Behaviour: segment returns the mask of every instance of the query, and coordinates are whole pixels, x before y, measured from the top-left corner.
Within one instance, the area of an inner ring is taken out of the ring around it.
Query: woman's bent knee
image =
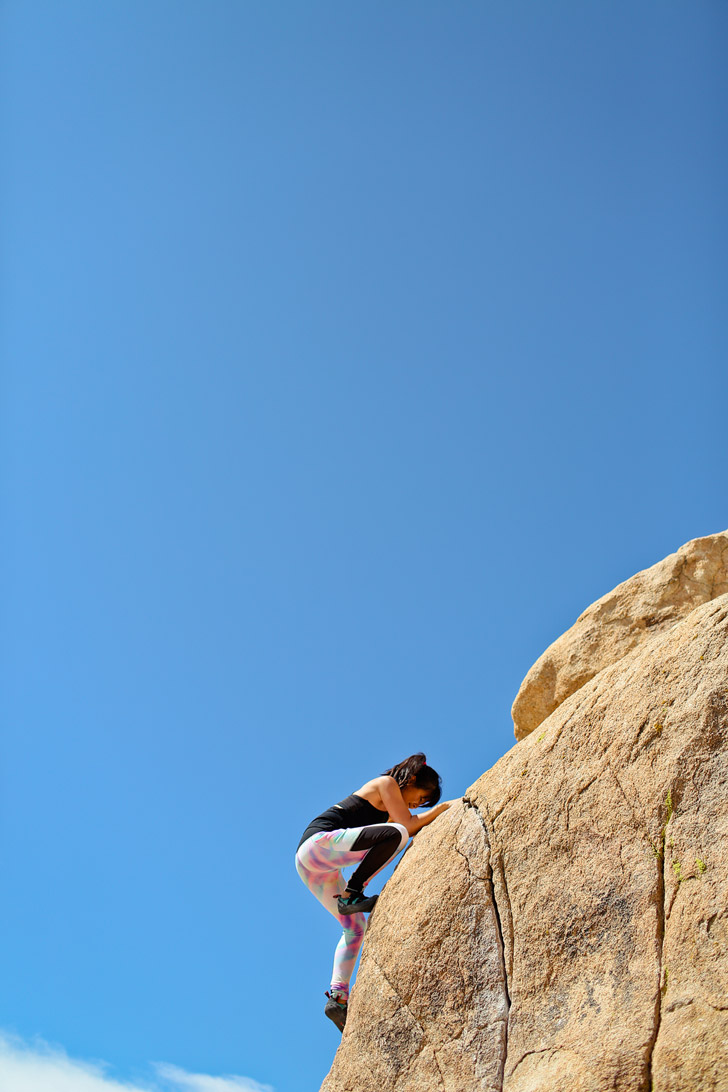
[[[397,852],[402,849],[409,839],[409,833],[404,825],[396,823],[392,823],[391,826],[399,832],[400,838],[399,846]]]

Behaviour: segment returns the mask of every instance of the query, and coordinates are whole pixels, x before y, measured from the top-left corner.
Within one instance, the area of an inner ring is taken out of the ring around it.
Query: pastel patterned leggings
[[[344,916],[337,912],[336,897],[345,891],[347,884],[342,870],[353,865],[360,865],[353,877],[360,876],[357,886],[361,888],[396,855],[410,838],[406,828],[399,824],[389,823],[317,833],[308,838],[299,848],[296,855],[296,868],[300,878],[323,906],[344,928],[335,951],[330,991],[344,1000],[348,998],[350,980],[363,940],[366,922],[365,915],[360,913]],[[361,864],[370,852],[377,857],[376,871],[372,872]]]

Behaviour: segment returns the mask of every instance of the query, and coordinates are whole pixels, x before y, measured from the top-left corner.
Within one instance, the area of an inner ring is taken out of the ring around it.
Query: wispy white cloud
[[[158,1063],[155,1067],[159,1076],[170,1083],[176,1091],[178,1089],[182,1092],[274,1092],[270,1086],[261,1084],[248,1078],[234,1075],[214,1076],[203,1074],[189,1073],[176,1066],[164,1063]]]
[[[28,1043],[18,1037],[0,1032],[0,1089],[4,1092],[274,1092],[271,1087],[242,1076],[232,1075],[218,1076],[188,1072],[180,1067],[164,1063],[154,1064],[155,1077],[137,1082],[121,1081],[109,1076],[107,1064],[97,1061],[84,1061],[69,1057],[63,1049],[38,1040]]]

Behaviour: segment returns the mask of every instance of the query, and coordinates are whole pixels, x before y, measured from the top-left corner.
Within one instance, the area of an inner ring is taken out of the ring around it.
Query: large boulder
[[[371,918],[344,1036],[322,1092],[701,1092],[728,1091],[728,594],[711,600],[594,675],[469,789],[465,798],[418,835],[390,879]]]
[[[533,731],[566,699],[603,669],[672,626],[701,604],[728,593],[728,535],[727,531],[690,541],[665,559],[625,581],[587,608],[572,626],[547,649],[526,675],[512,708],[516,739],[520,740]]]

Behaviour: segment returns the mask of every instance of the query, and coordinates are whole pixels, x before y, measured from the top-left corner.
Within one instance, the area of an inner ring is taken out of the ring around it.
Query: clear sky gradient
[[[728,527],[726,486],[727,6],[717,2],[369,2],[365,4],[164,0],[6,0],[2,5],[2,393],[3,761],[0,1027],[8,1034],[0,1074],[34,1066],[109,1063],[86,1073],[89,1092],[125,1085],[217,1092],[250,1087],[244,1076],[283,1092],[315,1091],[329,1066],[338,1036],[322,1011],[337,931],[292,869],[297,837],[313,815],[414,750],[424,749],[454,798],[513,744],[510,704],[529,665],[596,597],[692,538]]]

